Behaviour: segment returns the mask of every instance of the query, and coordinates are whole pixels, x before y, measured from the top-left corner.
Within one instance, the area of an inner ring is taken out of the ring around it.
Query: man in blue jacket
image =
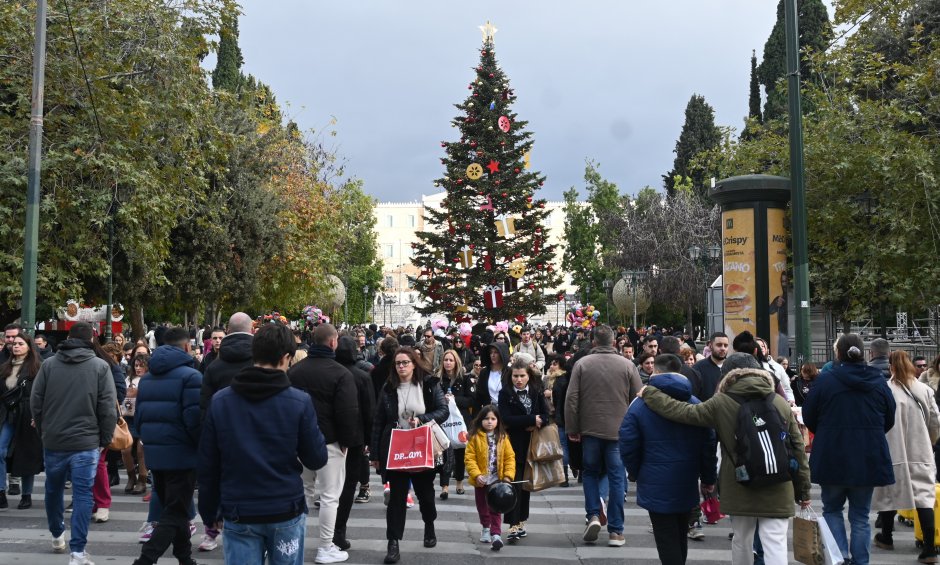
[[[328,461],[326,442],[318,426],[316,410],[309,394],[292,387],[285,371],[297,348],[290,329],[280,324],[266,324],[256,333],[252,342],[253,367],[246,368],[234,377],[230,387],[215,394],[205,418],[200,447],[199,482],[200,486],[199,511],[204,520],[212,522],[220,511],[224,521],[224,556],[227,563],[262,563],[266,551],[272,563],[303,565],[304,537],[307,509],[301,472],[304,467],[315,470],[323,467]]]
[[[681,424],[668,420],[649,409],[642,398],[637,398],[631,404],[623,420],[619,434],[620,452],[630,480],[637,482],[637,504],[648,511],[660,560],[665,565],[685,564],[688,550],[688,523],[691,509],[699,503],[698,482],[701,478],[703,495],[713,494],[717,476],[717,447],[715,433],[710,429]],[[692,395],[689,380],[678,372],[683,364],[677,355],[663,354],[655,358],[654,373],[649,383],[676,400],[698,405],[699,400]]]
[[[199,404],[202,375],[194,366],[188,331],[182,328],[168,328],[163,337],[163,344],[154,351],[149,364],[149,373],[140,379],[133,425],[144,446],[146,460],[153,477],[154,489],[163,505],[163,511],[150,540],[145,543],[134,565],[153,565],[172,544],[174,556],[181,565],[193,565],[188,513],[196,485],[197,449],[200,433],[200,411]]]

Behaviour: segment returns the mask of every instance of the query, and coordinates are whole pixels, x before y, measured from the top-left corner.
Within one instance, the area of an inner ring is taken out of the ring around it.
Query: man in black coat
[[[359,419],[355,429],[355,442],[347,450],[345,470],[346,475],[339,501],[333,538],[334,544],[342,550],[347,550],[351,545],[346,538],[346,526],[354,500],[368,502],[369,498],[369,478],[370,470],[368,461],[367,446],[371,437],[375,408],[375,398],[370,374],[358,367],[356,359],[359,349],[355,339],[346,335],[339,338],[336,354],[337,361],[352,373],[355,383],[359,408]],[[361,484],[358,496],[355,488]]]
[[[307,392],[312,397],[317,414],[318,424],[327,444],[328,462],[316,475],[316,490],[320,493],[319,527],[318,562],[334,562],[345,561],[349,555],[334,544],[334,531],[339,501],[345,479],[345,462],[348,448],[360,444],[364,440],[356,438],[356,428],[362,425],[359,416],[359,405],[355,380],[351,372],[336,361],[335,351],[338,346],[338,333],[332,324],[320,324],[315,330],[308,356],[288,371],[288,376],[293,386]],[[309,489],[312,474],[305,470],[305,489]]]
[[[221,341],[219,348],[218,358],[206,367],[203,377],[200,399],[200,409],[204,418],[213,394],[231,385],[232,380],[242,369],[253,366],[252,355],[252,318],[243,312],[237,312],[231,316],[228,326],[228,334]]]
[[[201,373],[205,374],[206,370],[211,363],[218,358],[219,353],[222,341],[226,336],[224,329],[217,327],[211,331],[210,338],[212,349],[204,354],[202,361],[198,367]]]

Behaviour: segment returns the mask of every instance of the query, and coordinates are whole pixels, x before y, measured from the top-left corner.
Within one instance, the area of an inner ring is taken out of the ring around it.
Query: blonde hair
[[[455,364],[453,377],[460,377],[463,372],[463,366],[458,354],[452,349],[445,351],[441,359],[441,363],[437,372],[436,377],[442,378],[445,374],[443,360],[450,354],[454,359]]]

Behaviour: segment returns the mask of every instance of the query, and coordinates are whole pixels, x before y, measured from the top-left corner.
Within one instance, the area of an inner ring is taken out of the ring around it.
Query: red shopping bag
[[[432,445],[432,431],[430,426],[420,426],[413,429],[392,429],[391,434],[386,469],[402,471],[420,471],[434,468],[434,457]]]
[[[704,499],[701,505],[701,510],[707,524],[716,524],[718,521],[727,516],[721,513],[719,499],[716,497],[709,497]]]

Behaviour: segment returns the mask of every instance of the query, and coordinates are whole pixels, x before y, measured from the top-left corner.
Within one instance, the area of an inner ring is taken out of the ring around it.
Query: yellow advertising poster
[[[756,313],[755,309],[756,289],[754,226],[754,209],[726,210],[722,214],[724,316],[725,332],[730,336],[734,336],[743,331],[748,330],[756,335]]]
[[[768,295],[770,299],[769,310],[770,333],[768,345],[771,351],[772,356],[789,356],[788,308],[789,304],[787,297],[789,285],[789,276],[787,270],[787,253],[785,215],[785,211],[781,209],[769,208],[767,212]]]

